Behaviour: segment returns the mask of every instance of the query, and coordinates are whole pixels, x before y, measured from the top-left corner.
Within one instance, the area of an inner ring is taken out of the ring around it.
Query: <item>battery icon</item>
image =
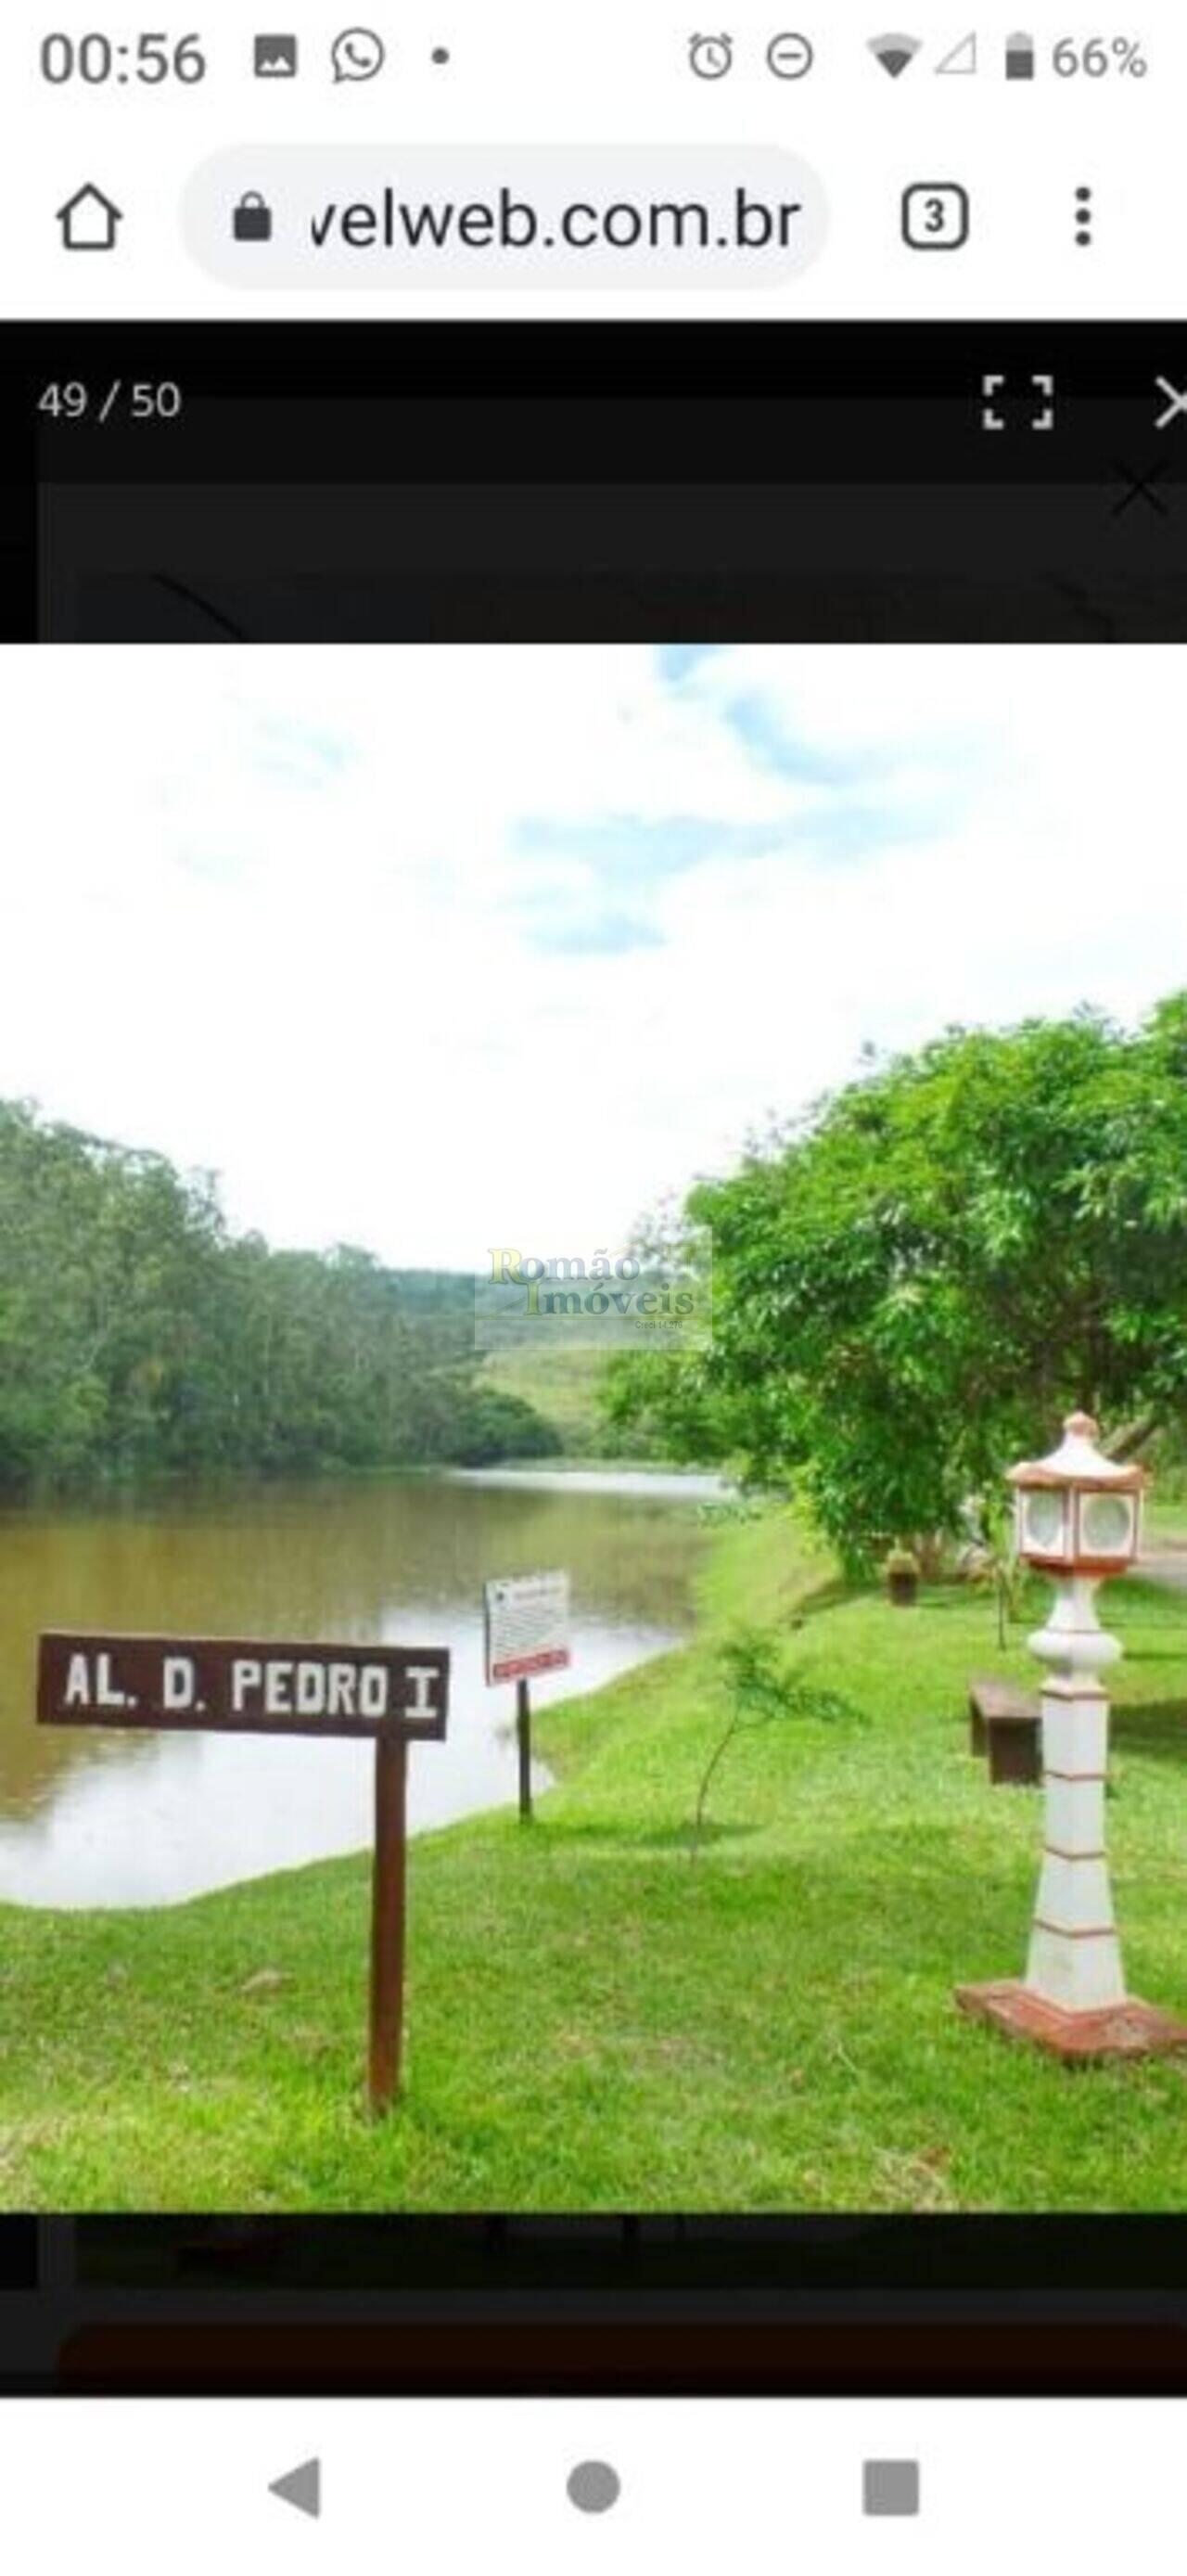
[[[1029,33],[1017,32],[1007,37],[1006,50],[1006,78],[1010,81],[1029,81],[1034,79],[1036,66],[1036,51],[1034,38]]]

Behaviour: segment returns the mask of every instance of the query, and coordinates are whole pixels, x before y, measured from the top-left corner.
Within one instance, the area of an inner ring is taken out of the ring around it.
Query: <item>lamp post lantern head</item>
[[[1021,1560],[1048,1574],[1099,1578],[1124,1572],[1136,1559],[1140,1541],[1142,1496],[1148,1480],[1144,1469],[1111,1461],[1097,1446],[1097,1423],[1086,1413],[1074,1412],[1065,1419],[1061,1444],[1043,1460],[1018,1464],[1007,1475],[1016,1495],[1016,1548]]]

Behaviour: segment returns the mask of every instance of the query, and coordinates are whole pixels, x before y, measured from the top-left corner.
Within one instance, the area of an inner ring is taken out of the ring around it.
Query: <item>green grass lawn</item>
[[[540,1744],[563,1775],[528,1829],[503,1812],[419,1839],[412,1848],[408,2092],[392,2119],[370,2123],[361,2096],[369,1871],[362,1857],[295,1871],[157,1913],[54,1914],[0,1907],[0,2197],[8,2208],[982,2210],[1182,2208],[1187,2192],[1187,2064],[1171,2061],[1070,2071],[958,2016],[953,1984],[1021,1971],[1041,1837],[1039,1792],[991,1787],[968,1751],[963,1706],[970,1671],[1002,1669],[1033,1680],[1022,1637],[999,1659],[989,1603],[954,1589],[927,1594],[914,1612],[840,1589],[785,1515],[723,1520],[708,1556],[699,1642],[547,1717]],[[1187,2015],[1187,1599],[1133,1581],[1113,1588],[1107,1614],[1124,1633],[1109,1826],[1130,1987]],[[743,1739],[718,1775],[706,1848],[691,1863],[686,1830],[702,1765],[726,1715],[714,1647],[739,1620],[780,1628],[792,1657],[853,1704],[852,1717],[786,1721]]]

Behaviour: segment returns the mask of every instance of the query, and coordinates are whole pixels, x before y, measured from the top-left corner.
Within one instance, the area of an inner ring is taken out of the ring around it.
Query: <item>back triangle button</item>
[[[319,2458],[312,2458],[300,2464],[274,2481],[270,2482],[269,2492],[301,2512],[313,2518],[319,2518],[321,2511],[321,2464]]]

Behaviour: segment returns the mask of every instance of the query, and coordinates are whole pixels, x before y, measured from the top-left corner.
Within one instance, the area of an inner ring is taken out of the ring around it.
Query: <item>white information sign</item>
[[[571,1660],[569,1641],[569,1576],[562,1571],[490,1580],[484,1587],[486,1678],[489,1684],[526,1678],[568,1666]]]

